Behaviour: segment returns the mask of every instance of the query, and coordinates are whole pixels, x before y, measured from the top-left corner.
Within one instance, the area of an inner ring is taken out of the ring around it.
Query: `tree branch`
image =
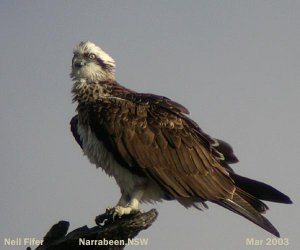
[[[148,228],[156,219],[159,213],[154,209],[144,213],[138,212],[113,220],[107,213],[97,216],[95,221],[98,226],[90,228],[86,226],[78,228],[67,234],[69,227],[69,222],[65,221],[61,221],[54,225],[52,227],[46,235],[45,234],[43,245],[38,246],[35,250],[79,250],[83,249],[96,250],[100,249],[111,250],[119,250],[124,249],[128,240],[133,238],[138,235],[139,232]],[[32,250],[29,246],[26,250]]]

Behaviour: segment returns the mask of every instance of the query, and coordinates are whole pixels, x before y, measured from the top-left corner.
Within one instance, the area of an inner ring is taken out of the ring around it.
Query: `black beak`
[[[76,57],[73,57],[72,62],[72,66],[78,69],[85,65],[85,63],[84,59]]]

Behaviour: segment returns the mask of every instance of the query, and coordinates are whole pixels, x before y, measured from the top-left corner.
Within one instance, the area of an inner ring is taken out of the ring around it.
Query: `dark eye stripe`
[[[109,65],[105,64],[103,60],[102,59],[97,57],[96,60],[99,65],[104,69],[108,69],[111,67]]]
[[[102,67],[104,69],[108,70],[112,68],[113,67],[109,65],[104,63],[104,62],[101,58],[97,57],[95,59],[98,65]],[[89,53],[85,53],[82,55],[86,58],[89,58]]]

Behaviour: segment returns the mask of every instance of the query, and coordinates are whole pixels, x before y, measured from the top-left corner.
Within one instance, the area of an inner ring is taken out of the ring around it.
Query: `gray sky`
[[[122,84],[137,91],[154,93],[167,96],[183,104],[191,111],[193,119],[210,135],[228,141],[234,148],[240,162],[233,167],[239,174],[269,183],[290,196],[294,202],[293,206],[269,203],[270,210],[266,215],[288,241],[290,246],[273,246],[277,249],[300,249],[299,183],[300,127],[299,105],[300,101],[300,1],[149,1],[60,0],[36,1],[2,0],[0,4],[0,24],[1,30],[0,55],[0,154],[1,164],[0,187],[0,241],[0,249],[17,249],[3,246],[3,237],[30,237],[42,238],[52,225],[62,219],[70,221],[72,229],[85,225],[92,226],[94,217],[116,203],[120,196],[117,186],[113,180],[89,163],[82,153],[69,131],[69,121],[75,113],[75,104],[71,103],[71,82],[69,75],[73,46],[82,40],[91,40],[108,52],[117,61],[117,79]],[[152,227],[141,233],[140,237],[149,238],[149,245],[143,249],[215,249],[255,249],[245,245],[246,238],[265,239],[273,236],[241,217],[213,204],[209,204],[210,209],[202,212],[192,209],[187,210],[175,202],[165,202],[154,205],[142,205],[145,210],[155,207],[159,212],[159,217]],[[259,249],[271,249],[264,246]]]

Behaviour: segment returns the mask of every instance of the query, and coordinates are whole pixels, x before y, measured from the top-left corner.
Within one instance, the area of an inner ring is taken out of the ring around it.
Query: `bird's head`
[[[70,75],[74,81],[83,80],[90,82],[94,82],[111,80],[115,80],[115,67],[116,67],[114,59],[110,57],[107,53],[90,41],[82,42],[76,45],[73,51],[74,55],[72,61],[72,70]]]

